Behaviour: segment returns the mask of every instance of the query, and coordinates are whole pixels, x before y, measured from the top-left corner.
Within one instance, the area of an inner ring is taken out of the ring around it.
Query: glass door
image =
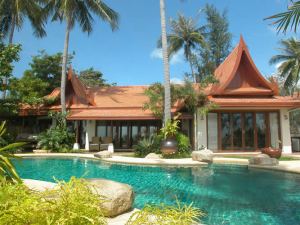
[[[129,147],[128,143],[129,145],[128,137],[129,139],[128,125],[125,121],[124,123],[121,123],[120,130],[120,140],[121,148],[127,148]]]
[[[266,114],[264,113],[256,113],[256,128],[257,144],[257,148],[260,149],[266,147],[266,136],[267,138],[266,129]]]
[[[222,150],[230,150],[232,146],[231,142],[232,138],[231,125],[230,113],[221,113],[221,134]]]
[[[236,150],[242,149],[243,140],[242,127],[242,114],[240,113],[233,113],[232,116],[232,130],[233,148],[231,149]]]
[[[254,114],[250,112],[248,114],[248,112],[244,114],[244,134],[245,150],[254,150]]]

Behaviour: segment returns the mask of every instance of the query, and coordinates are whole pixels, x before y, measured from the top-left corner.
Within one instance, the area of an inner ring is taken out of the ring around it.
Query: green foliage
[[[184,85],[171,85],[171,107],[177,102],[183,102],[185,107],[189,113],[194,113],[198,107],[203,108],[203,111],[211,109],[211,103],[203,92],[202,89],[206,87],[208,84],[217,82],[211,77],[207,77],[199,86],[199,88],[194,88],[193,83],[186,79]],[[163,114],[164,98],[164,89],[162,84],[158,83],[155,83],[145,90],[145,94],[148,98],[148,102],[145,103],[143,107],[145,110],[149,110],[158,118],[162,118]]]
[[[300,79],[300,41],[294,38],[290,38],[286,40],[281,40],[280,45],[281,45],[280,52],[278,55],[273,56],[270,60],[270,64],[276,64],[280,63],[280,65],[277,70],[279,78],[283,80],[283,84],[284,92],[287,94],[293,94],[297,87],[297,85]]]
[[[90,87],[96,87],[107,86],[111,86],[107,82],[103,77],[103,76],[102,72],[94,70],[93,68],[89,68],[89,69],[81,71],[79,74],[78,78],[87,86]]]
[[[191,146],[190,142],[189,137],[188,137],[185,135],[179,132],[178,134],[177,132],[176,139],[178,147],[178,149],[177,154],[182,155],[187,154],[189,155],[191,151]]]
[[[281,31],[285,34],[289,27],[290,27],[291,31],[293,28],[294,32],[296,32],[300,22],[300,1],[290,1],[291,5],[288,6],[287,11],[273,15],[265,19],[269,19],[273,20],[273,23],[271,24],[277,25],[277,30],[278,32]]]
[[[176,118],[173,119],[175,120],[170,120],[166,121],[166,123],[164,127],[162,127],[160,131],[163,136],[165,139],[171,137],[175,137],[177,135],[179,127],[179,123],[180,121]]]
[[[176,53],[181,49],[185,50],[184,51],[185,59],[189,62],[191,67],[191,71],[193,78],[194,82],[196,82],[196,77],[193,70],[193,66],[191,62],[192,52],[197,48],[206,48],[206,44],[204,36],[204,27],[197,26],[197,21],[192,18],[186,18],[180,13],[177,20],[171,19],[170,24],[171,33],[167,35],[168,47],[168,53],[170,57]],[[158,42],[158,47],[162,48],[161,37]]]
[[[7,80],[12,76],[12,72],[14,68],[14,67],[13,63],[19,61],[19,54],[21,50],[21,45],[15,45],[11,44],[6,46],[0,41],[0,91],[4,91],[3,98],[7,97],[6,96],[6,91],[8,88]]]
[[[19,54],[21,50],[21,45],[17,44],[17,45],[10,44],[12,45],[4,45],[1,41],[0,43],[0,78],[2,79],[11,77],[14,66],[13,67],[13,62],[15,62],[19,61]]]
[[[161,142],[163,138],[162,135],[151,135],[153,136],[142,138],[144,139],[139,140],[138,144],[134,146],[133,145],[135,156],[140,157],[144,157],[150,153],[160,153],[160,148]]]
[[[134,153],[136,157],[144,157],[150,153],[162,154],[161,153],[161,143],[164,138],[163,134],[156,135],[156,134],[149,137],[146,137],[140,140],[137,145],[133,146],[134,150]],[[190,141],[188,137],[185,135],[179,132],[177,132],[175,136],[176,136],[176,140],[178,145],[178,151],[174,154],[170,156],[165,156],[163,157],[174,158],[181,158],[190,157],[191,149]]]
[[[88,187],[86,181],[79,179],[71,178],[70,182],[59,182],[57,189],[40,193],[34,192],[28,189],[22,184],[13,185],[5,182],[0,183],[0,225],[12,224],[16,225],[33,224],[37,225],[42,224],[55,225],[53,224],[68,225],[104,225],[108,223],[103,215],[103,210],[100,206],[105,200],[100,198],[94,191],[93,189]]]
[[[61,78],[62,58],[62,53],[56,53],[51,55],[45,52],[47,51],[43,50],[36,55],[32,57],[32,62],[29,64],[31,68],[30,69],[25,71],[23,77],[26,76],[26,75],[34,80],[40,80],[45,83],[47,83],[38,93],[38,97],[42,97],[52,92],[54,88],[60,87]],[[74,54],[70,55],[68,55],[68,60],[67,65],[71,65],[71,62],[73,58]]]
[[[126,224],[127,225],[183,225],[188,225],[199,224],[201,217],[206,216],[203,212],[197,208],[195,208],[191,205],[183,205],[177,202],[177,206],[173,206],[161,205],[157,206],[151,205],[147,205],[141,210],[134,213]]]
[[[11,97],[17,99],[23,103],[27,103],[31,105],[38,105],[42,103],[43,103],[43,101],[42,97],[44,96],[44,92],[49,86],[49,82],[36,77],[31,73],[27,71],[26,70],[22,78],[18,79],[12,79],[10,82],[10,91]]]
[[[4,117],[17,116],[19,111],[19,103],[17,99],[5,98],[7,99],[0,99],[0,113],[1,117]]]
[[[75,137],[74,133],[70,133],[67,129],[66,124],[66,116],[68,116],[64,113],[58,112],[51,112],[50,111],[49,116],[56,121],[56,125],[51,127],[45,132],[41,133],[38,137],[38,148],[46,150],[48,150],[56,152],[67,152],[71,151],[73,143],[75,142]]]
[[[10,160],[10,158],[15,157],[7,151],[9,151],[9,150],[23,146],[26,143],[12,143],[14,144],[9,144],[5,146],[0,148],[0,179],[2,179],[14,182],[19,182],[21,181],[13,165]],[[0,125],[0,138],[5,134],[6,130],[5,125],[7,123],[3,122]]]
[[[229,24],[226,10],[220,13],[214,5],[207,4],[204,10],[206,17],[205,34],[205,40],[207,44],[207,48],[199,48],[194,54],[193,64],[196,68],[198,72],[198,82],[201,82],[205,77],[213,75],[215,69],[222,63],[229,53],[231,46],[232,35],[229,31]]]
[[[4,0],[0,0],[0,34],[2,33],[6,39],[8,36],[11,43],[14,32],[17,27],[18,30],[22,29],[23,24],[26,19],[28,19],[33,28],[34,32],[33,32],[36,37],[43,37],[47,34],[44,29],[45,18],[43,16],[42,11],[41,4],[45,2],[45,0],[25,0],[27,1],[19,0],[10,0],[8,1]]]

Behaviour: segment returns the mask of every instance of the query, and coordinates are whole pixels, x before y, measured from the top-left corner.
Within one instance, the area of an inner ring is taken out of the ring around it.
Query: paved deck
[[[130,157],[115,155],[114,154],[112,158],[101,159],[94,157],[94,154],[88,153],[28,153],[26,154],[16,154],[17,156],[26,157],[76,157],[92,159],[99,160],[112,163],[128,164],[139,165],[149,165],[156,166],[160,165],[169,166],[181,166],[185,167],[194,166],[205,166],[208,164],[203,162],[194,161],[190,158],[178,159],[150,159],[142,158]]]

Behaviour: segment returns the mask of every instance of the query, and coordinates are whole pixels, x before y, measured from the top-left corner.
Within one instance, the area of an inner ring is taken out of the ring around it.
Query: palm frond
[[[289,27],[295,32],[296,32],[300,21],[300,1],[295,1],[297,2],[293,2],[292,5],[289,6],[286,12],[279,13],[275,15],[265,18],[268,19],[274,20],[274,22],[272,24],[277,26],[277,31],[283,31],[285,34]]]

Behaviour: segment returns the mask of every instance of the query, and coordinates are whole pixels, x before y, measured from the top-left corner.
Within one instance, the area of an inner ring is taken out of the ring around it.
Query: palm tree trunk
[[[67,24],[65,36],[64,47],[62,63],[62,67],[61,82],[61,109],[62,113],[65,113],[66,111],[66,94],[65,96],[66,88],[66,76],[67,70],[68,52],[69,42],[70,28],[70,24],[67,19]]]
[[[163,55],[164,75],[164,89],[165,93],[164,100],[164,123],[165,125],[167,121],[171,119],[171,101],[170,84],[170,80],[169,61],[168,52],[167,47],[168,49],[167,42],[166,28],[165,9],[165,4],[164,0],[160,0],[160,10],[161,20],[162,40],[162,51]]]
[[[197,107],[196,110],[193,115],[193,119],[194,133],[194,150],[197,151],[198,149],[198,139],[197,135],[198,131],[197,126]],[[193,82],[196,83],[197,83],[196,76],[191,59],[191,55],[189,54],[188,60],[190,67],[193,79]]]
[[[11,24],[11,28],[9,36],[9,39],[8,42],[10,46],[13,42],[13,39],[15,27],[15,16],[13,16],[12,19]],[[2,99],[6,99],[7,90],[6,90],[8,82],[8,78],[4,78],[3,83],[4,89],[2,93]]]

